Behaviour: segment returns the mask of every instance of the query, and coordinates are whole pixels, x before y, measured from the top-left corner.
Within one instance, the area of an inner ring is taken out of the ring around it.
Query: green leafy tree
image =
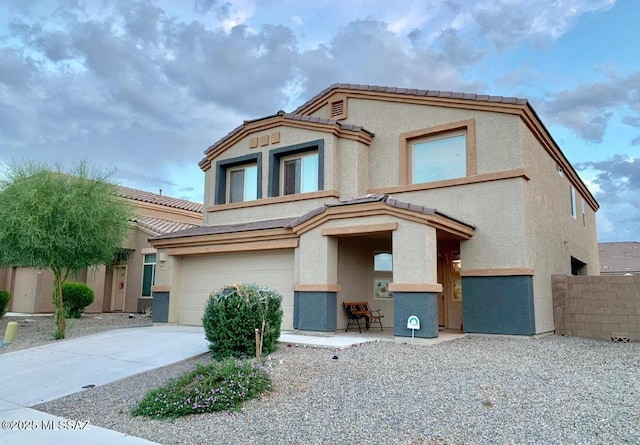
[[[65,321],[62,291],[62,285],[70,274],[89,267],[112,263],[116,251],[127,234],[130,208],[124,201],[118,198],[116,186],[110,182],[111,174],[90,168],[86,162],[80,162],[70,171],[64,171],[59,165],[53,166],[30,162],[11,162],[0,182],[0,265],[43,268],[52,270],[54,277],[53,302],[55,306],[56,338],[65,338]]]

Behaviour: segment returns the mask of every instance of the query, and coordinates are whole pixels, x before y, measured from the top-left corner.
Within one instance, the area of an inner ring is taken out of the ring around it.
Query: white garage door
[[[292,250],[283,250],[270,252],[230,253],[183,257],[179,295],[181,299],[179,311],[179,323],[187,325],[201,325],[204,307],[209,295],[216,289],[224,285],[237,282],[258,284],[274,288],[283,298],[282,304],[283,314],[282,329],[293,329],[293,281],[294,255]]]

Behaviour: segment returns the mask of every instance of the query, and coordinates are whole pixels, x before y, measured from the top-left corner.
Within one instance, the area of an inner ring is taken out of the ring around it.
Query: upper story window
[[[216,164],[216,179],[214,201],[215,204],[220,204],[241,202],[259,199],[262,197],[261,179],[262,161],[262,152],[219,161]]]
[[[570,196],[571,216],[575,219],[577,219],[577,205],[575,189],[571,184],[570,189]]]
[[[269,150],[269,196],[271,197],[303,193],[312,192],[323,190],[324,184],[324,140],[316,140],[310,142]]]
[[[311,192],[318,191],[318,155],[317,151],[312,151],[290,157],[283,159],[283,183],[282,187],[283,195]]]
[[[414,141],[411,145],[411,178],[413,184],[465,177],[467,172],[466,157],[466,131],[443,134],[426,139]]]
[[[227,202],[231,203],[249,201],[257,199],[257,165],[246,165],[229,170],[228,179],[228,191]]]
[[[458,179],[476,174],[475,121],[472,119],[409,132],[401,134],[400,161],[400,185],[419,184]]]

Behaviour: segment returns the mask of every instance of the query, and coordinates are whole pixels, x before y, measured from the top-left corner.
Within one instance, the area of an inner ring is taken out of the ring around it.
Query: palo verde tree
[[[70,274],[89,267],[112,263],[116,251],[127,234],[130,207],[117,196],[116,186],[110,182],[111,174],[92,168],[85,161],[78,163],[71,171],[65,171],[59,166],[51,166],[30,162],[11,162],[0,182],[0,265],[11,266],[32,267],[52,270],[54,278],[53,302],[56,308],[55,319],[56,327],[55,336],[60,339],[65,337],[65,319],[62,292],[62,285]]]

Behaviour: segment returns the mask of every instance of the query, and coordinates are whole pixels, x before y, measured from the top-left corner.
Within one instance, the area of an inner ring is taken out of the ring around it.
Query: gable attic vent
[[[342,115],[344,112],[344,102],[345,101],[342,100],[335,102],[334,101],[331,105],[331,117],[336,117]]]
[[[345,97],[340,97],[329,103],[329,118],[335,120],[345,119],[347,116],[347,106]]]

